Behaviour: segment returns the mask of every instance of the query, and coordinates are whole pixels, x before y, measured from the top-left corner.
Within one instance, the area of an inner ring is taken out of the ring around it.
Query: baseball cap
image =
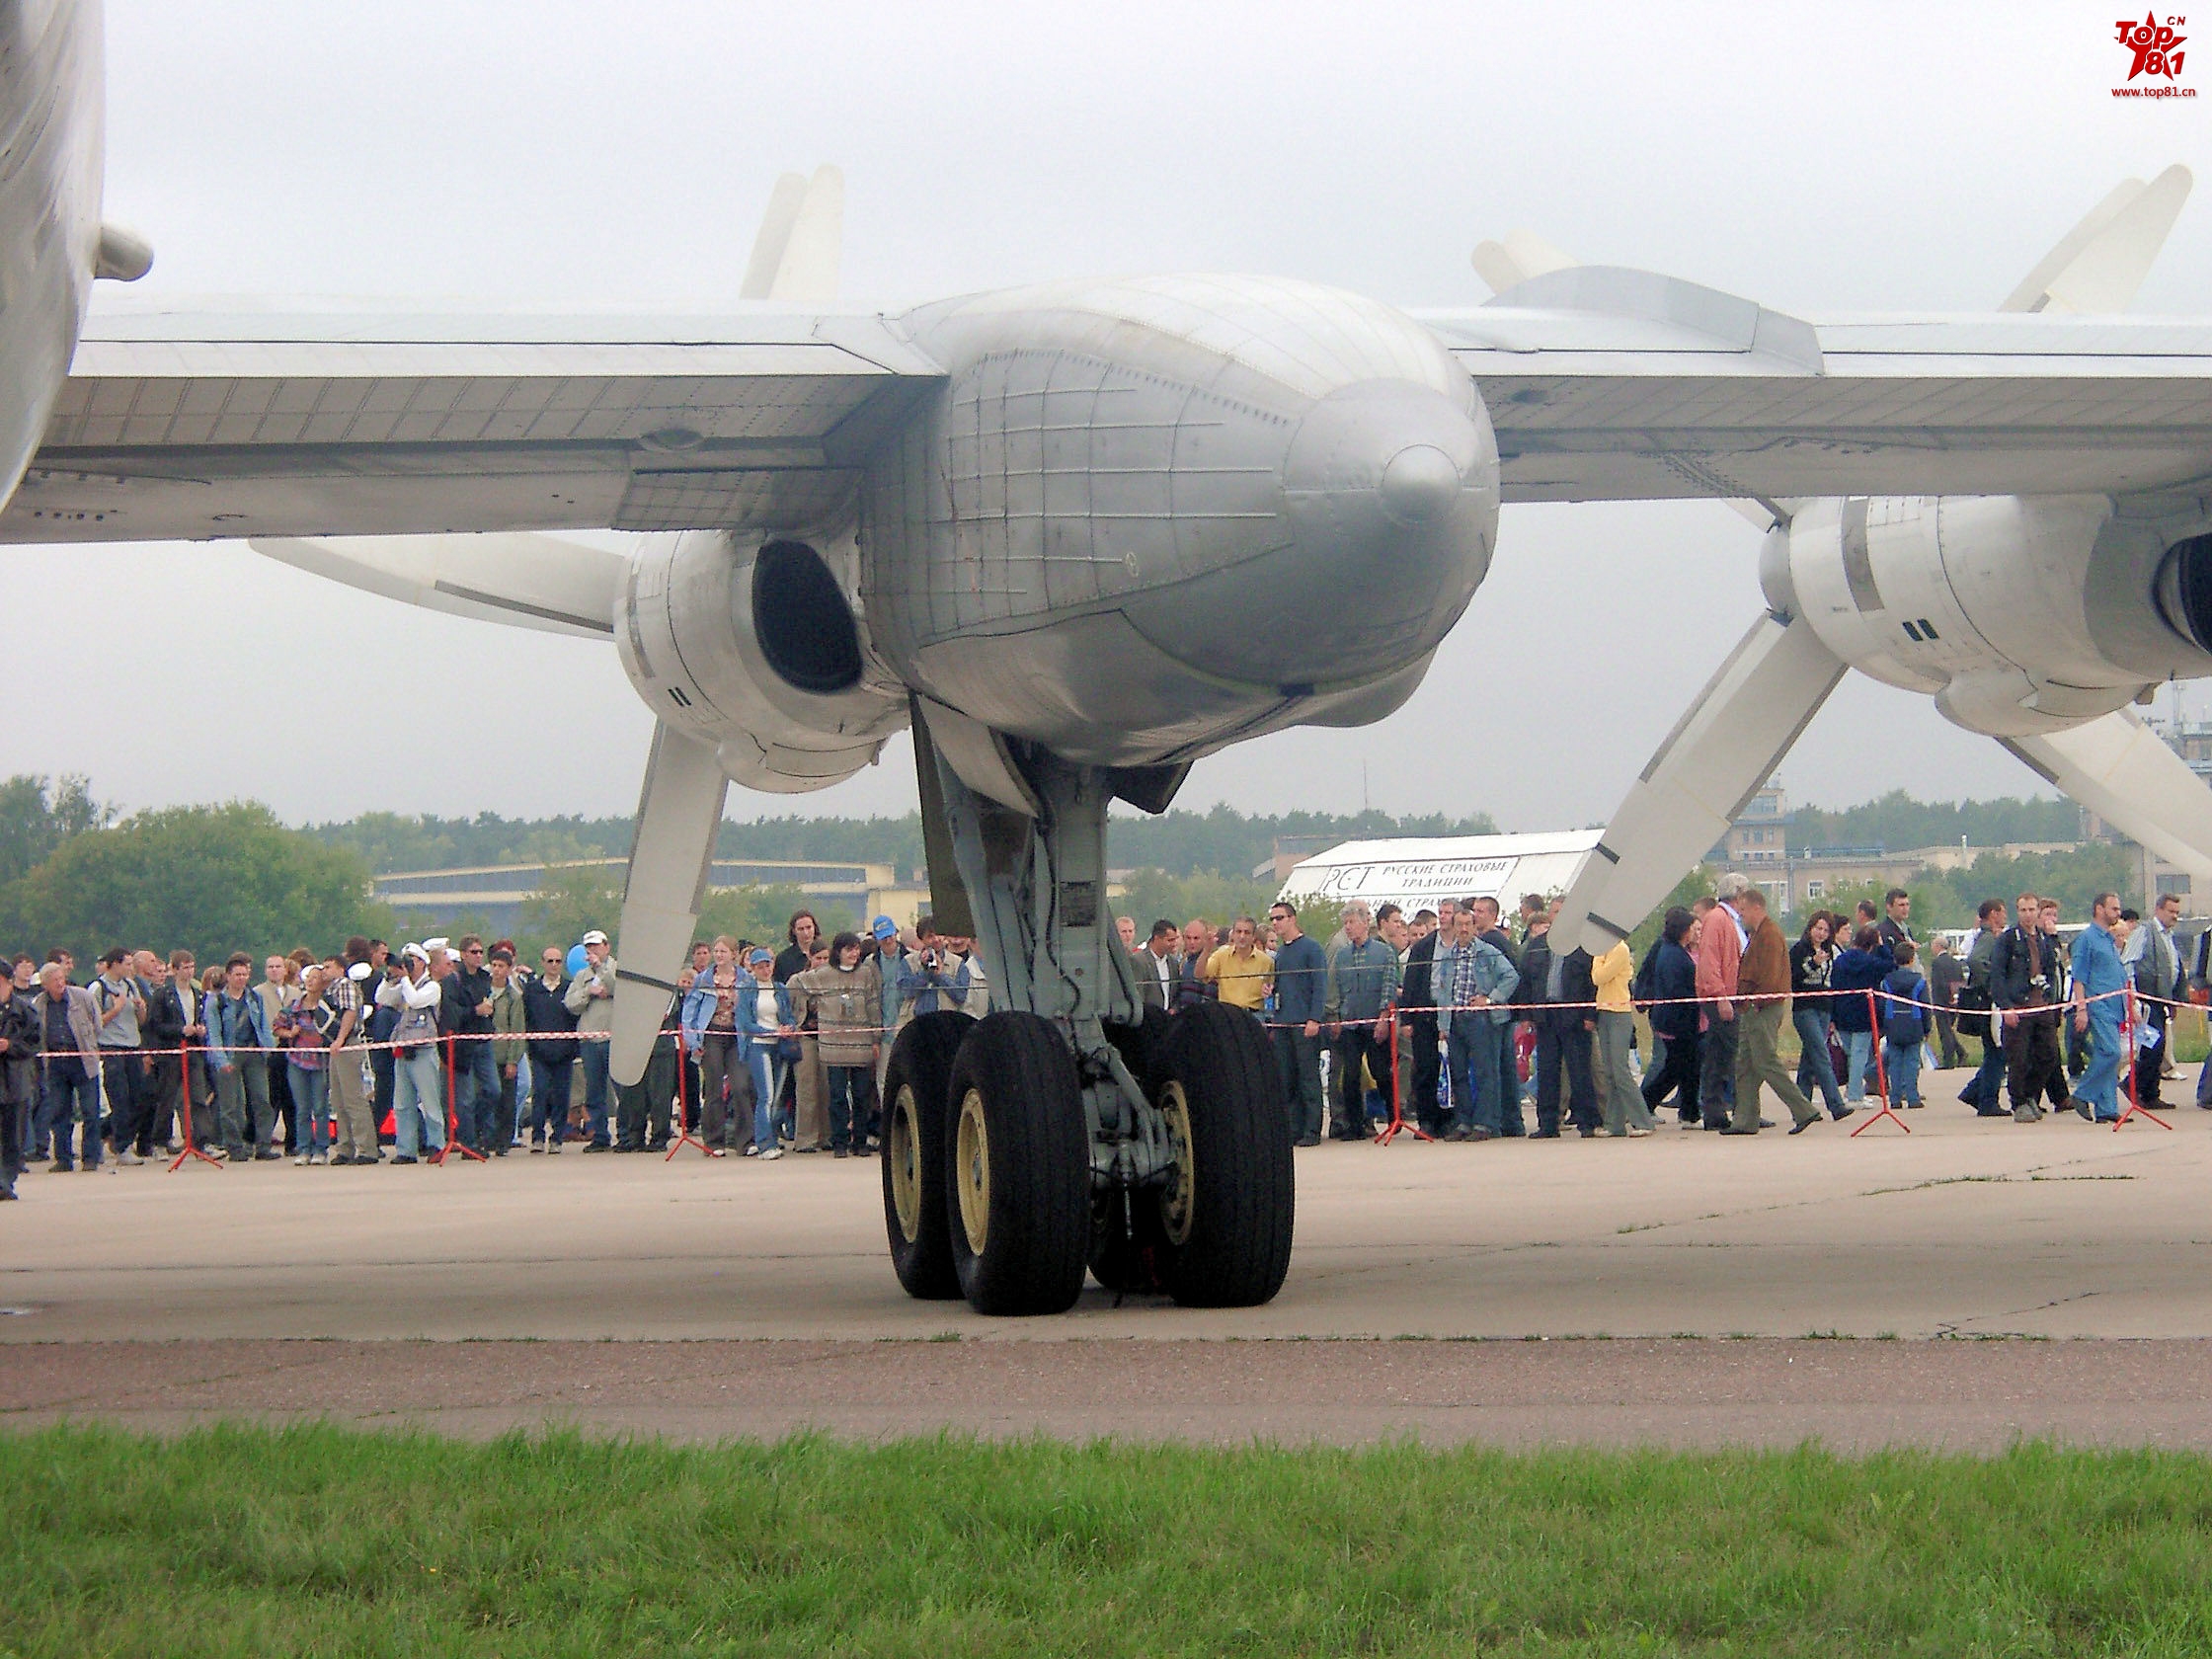
[[[588,930],[582,937],[580,943],[587,945],[606,945],[610,942],[606,933],[597,929]]]
[[[413,942],[409,942],[402,947],[401,956],[410,957],[428,963],[430,959],[429,952],[423,944]]]
[[[895,936],[899,931],[897,923],[887,914],[878,914],[871,923],[871,934],[878,942]]]
[[[747,961],[749,967],[762,963],[773,962],[773,957],[770,951],[763,947],[755,947],[748,954]]]

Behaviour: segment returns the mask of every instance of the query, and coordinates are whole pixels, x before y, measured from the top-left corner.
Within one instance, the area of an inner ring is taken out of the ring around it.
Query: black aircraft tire
[[[1155,1099],[1170,1119],[1171,1140],[1186,1132],[1190,1157],[1157,1205],[1172,1253],[1165,1285],[1178,1304],[1195,1306],[1262,1305],[1278,1293],[1288,1271],[1295,1220],[1295,1175],[1280,1080],[1266,1033],[1248,1013],[1218,1003],[1202,1003],[1178,1012],[1168,1031],[1166,1077]]]
[[[1088,1134],[1071,1051],[1051,1022],[1029,1013],[1007,1009],[972,1023],[954,1063],[948,1099],[946,1208],[951,1246],[961,1291],[981,1314],[1009,1316],[1062,1312],[1072,1305],[1082,1287],[1091,1228]]]
[[[884,1081],[881,1172],[887,1233],[895,1273],[908,1295],[919,1300],[950,1300],[962,1294],[952,1255],[945,1167],[948,1158],[951,1076],[959,1046],[977,1022],[957,1010],[918,1014],[895,1041]]]

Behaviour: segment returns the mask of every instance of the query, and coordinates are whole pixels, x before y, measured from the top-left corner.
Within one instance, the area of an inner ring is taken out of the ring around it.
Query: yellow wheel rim
[[[917,1105],[911,1085],[904,1082],[895,1098],[887,1151],[896,1216],[904,1238],[910,1244],[918,1239],[920,1224],[920,1134]]]
[[[980,1258],[987,1247],[989,1206],[989,1159],[984,1102],[979,1092],[971,1087],[962,1102],[955,1143],[956,1173],[955,1178],[961,1220],[971,1253]]]
[[[1180,1247],[1189,1241],[1195,1205],[1195,1168],[1188,1101],[1181,1082],[1170,1080],[1164,1088],[1159,1102],[1172,1154],[1169,1179],[1159,1198],[1159,1211],[1164,1230],[1170,1243]]]

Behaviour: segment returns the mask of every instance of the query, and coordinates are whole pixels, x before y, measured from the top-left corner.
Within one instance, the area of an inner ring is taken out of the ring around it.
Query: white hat
[[[444,935],[424,940],[422,947],[426,952],[449,952],[450,948],[448,939]]]
[[[366,981],[374,976],[374,968],[368,962],[356,962],[346,971],[349,979],[357,982]]]
[[[430,960],[429,950],[423,944],[412,942],[403,945],[401,953],[403,958],[411,957],[427,964]]]
[[[586,932],[579,942],[585,945],[606,945],[610,943],[608,937],[602,930],[592,929]]]

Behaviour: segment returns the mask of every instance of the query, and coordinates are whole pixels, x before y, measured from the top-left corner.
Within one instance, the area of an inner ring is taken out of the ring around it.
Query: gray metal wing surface
[[[756,309],[726,316],[418,316],[338,311],[170,311],[90,318],[41,448],[0,522],[0,541],[54,542],[576,528],[770,528],[816,520],[852,487],[852,454],[940,373],[882,318]]]
[[[1859,494],[2115,494],[2186,483],[2212,473],[2212,325],[2198,319],[2034,315],[1848,317],[1813,324],[1679,279],[1611,268],[1575,267],[1532,277],[1481,308],[1413,313],[1441,335],[1480,387],[1497,434],[1507,502],[1722,497],[1774,499]]]

